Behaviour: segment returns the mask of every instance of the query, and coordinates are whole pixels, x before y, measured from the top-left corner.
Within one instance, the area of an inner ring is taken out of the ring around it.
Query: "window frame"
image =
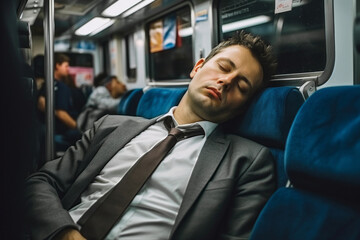
[[[145,46],[146,52],[145,57],[146,73],[146,77],[148,81],[147,85],[155,87],[157,86],[161,87],[172,86],[174,87],[187,86],[191,80],[190,76],[186,79],[173,79],[159,80],[153,79],[150,75],[150,61],[151,56],[148,31],[148,27],[150,23],[156,20],[179,10],[184,7],[188,6],[190,10],[191,24],[191,28],[193,32],[191,41],[192,47],[192,65],[194,65],[195,47],[195,40],[196,36],[195,27],[195,18],[194,7],[192,3],[188,1],[182,3],[163,11],[159,14],[155,15],[147,20],[144,25],[145,27],[145,38],[146,42]]]
[[[281,74],[273,75],[270,82],[270,86],[301,86],[307,82],[312,81],[314,82],[316,86],[320,86],[329,80],[334,68],[335,62],[335,45],[334,22],[334,7],[333,0],[324,0],[324,10],[325,38],[325,47],[326,61],[324,70],[320,71],[300,73]],[[213,16],[213,28],[212,47],[216,46],[220,40],[220,33],[219,29],[223,26],[220,26],[218,5],[220,0],[213,0],[212,4]]]

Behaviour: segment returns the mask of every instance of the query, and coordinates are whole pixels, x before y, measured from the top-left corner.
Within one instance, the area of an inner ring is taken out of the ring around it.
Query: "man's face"
[[[59,77],[63,78],[69,75],[69,62],[64,62],[60,64],[56,64],[56,68],[55,70]]]
[[[236,45],[225,48],[203,65],[204,59],[199,60],[190,74],[192,81],[190,82],[187,94],[188,103],[197,115],[202,119],[214,122],[223,122],[239,114],[247,102],[251,97],[261,86],[263,75],[262,67],[258,61],[246,47]]]

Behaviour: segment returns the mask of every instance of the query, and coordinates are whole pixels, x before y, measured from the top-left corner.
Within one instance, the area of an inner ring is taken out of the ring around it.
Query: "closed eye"
[[[220,63],[218,63],[218,66],[221,71],[226,72],[226,73],[231,71],[231,68]]]
[[[216,60],[216,64],[217,63],[220,70],[227,73],[232,71],[232,70],[236,68],[235,64],[232,61],[227,58],[220,58]]]

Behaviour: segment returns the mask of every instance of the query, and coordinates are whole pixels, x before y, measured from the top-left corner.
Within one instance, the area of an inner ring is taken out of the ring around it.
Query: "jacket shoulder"
[[[141,117],[134,116],[120,115],[105,115],[97,121],[96,122],[96,126],[97,124],[100,128],[107,127],[117,127],[122,124],[125,124],[130,122],[134,122],[140,124],[145,123],[151,121],[151,120]]]

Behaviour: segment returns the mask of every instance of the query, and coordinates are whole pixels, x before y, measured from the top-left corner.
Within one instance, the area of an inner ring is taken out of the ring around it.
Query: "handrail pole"
[[[46,125],[45,144],[45,156],[47,161],[54,159],[54,62],[53,57],[54,53],[54,0],[44,0],[44,23],[45,55],[45,70],[46,92],[46,98],[45,121]]]

